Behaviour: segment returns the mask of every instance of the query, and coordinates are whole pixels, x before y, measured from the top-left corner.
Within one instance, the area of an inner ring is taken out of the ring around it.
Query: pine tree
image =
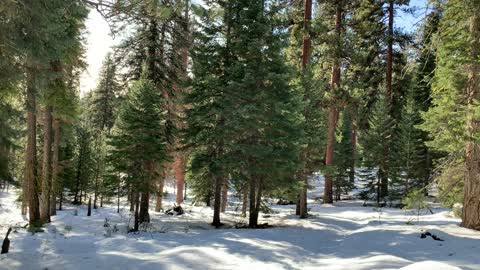
[[[302,114],[302,121],[300,127],[303,133],[300,144],[300,163],[295,178],[299,178],[300,186],[300,198],[297,202],[298,215],[302,218],[307,217],[306,197],[308,185],[308,178],[321,167],[325,145],[325,134],[326,128],[324,120],[326,116],[325,111],[318,108],[318,104],[322,102],[322,92],[318,90],[324,88],[323,82],[314,77],[314,71],[316,63],[312,56],[311,37],[316,29],[311,29],[311,12],[306,12],[311,8],[312,2],[308,0],[303,3],[297,2],[292,2],[289,12],[289,18],[293,24],[290,34],[290,45],[287,52],[287,59],[294,72],[294,77],[290,83],[293,89],[298,95],[302,97],[300,103]]]
[[[112,158],[115,162],[114,165],[118,171],[128,175],[128,183],[132,186],[135,193],[135,221],[134,230],[139,230],[139,224],[149,222],[148,203],[149,193],[152,188],[153,182],[156,178],[154,167],[168,160],[166,145],[167,141],[165,127],[166,111],[158,105],[162,103],[162,94],[156,90],[153,83],[142,76],[139,80],[132,85],[119,113],[118,123],[116,123],[116,128],[109,143],[113,148],[111,152]]]
[[[230,174],[234,178],[243,179],[249,187],[249,226],[256,227],[262,196],[274,186],[278,186],[292,174],[296,162],[295,125],[298,120],[298,98],[287,85],[288,75],[281,53],[282,32],[276,22],[277,6],[258,1],[229,1],[225,3],[211,3],[211,7],[222,8],[224,16],[219,27],[206,10],[202,18],[203,30],[202,40],[198,47],[197,53],[193,55],[194,63],[194,84],[187,100],[193,105],[187,112],[188,129],[186,133],[187,146],[194,147],[191,164],[202,164],[196,174],[206,172],[203,176],[212,178],[214,190],[214,226],[220,226],[221,187]],[[219,35],[223,38],[220,42],[215,36]]]
[[[388,112],[389,108],[384,97],[379,97],[379,99],[376,103],[369,119],[369,129],[363,134],[362,145],[362,158],[363,166],[369,168],[374,172],[376,171],[375,176],[370,178],[371,174],[369,175],[365,184],[366,189],[362,197],[365,199],[375,199],[379,206],[384,198],[381,192],[381,185],[382,173],[379,168],[388,166],[388,164],[383,164],[387,161],[384,158],[384,150],[390,142],[388,138],[393,125],[393,120]],[[371,197],[372,193],[375,194],[374,197]]]

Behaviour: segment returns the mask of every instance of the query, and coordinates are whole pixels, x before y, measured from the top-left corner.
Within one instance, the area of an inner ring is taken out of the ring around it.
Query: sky
[[[104,58],[111,49],[111,47],[119,43],[122,37],[117,37],[114,39],[110,34],[110,27],[101,15],[95,10],[91,10],[91,11],[86,22],[87,35],[86,54],[87,69],[82,73],[80,81],[80,90],[82,95],[96,87],[99,72]],[[414,30],[425,13],[427,0],[411,0],[410,5],[418,8],[414,15],[406,14],[402,12],[398,14],[395,22],[397,27],[402,28],[406,31],[410,32]],[[193,3],[199,3],[203,0],[194,0]]]

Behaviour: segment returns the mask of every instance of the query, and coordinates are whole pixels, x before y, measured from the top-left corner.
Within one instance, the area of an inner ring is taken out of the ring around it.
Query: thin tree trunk
[[[37,183],[36,176],[36,115],[35,117],[36,109],[35,91],[34,86],[35,82],[33,70],[29,69],[27,72],[27,103],[26,101],[27,109],[27,139],[25,161],[25,178],[27,190],[26,194],[28,198],[29,220],[29,225],[37,225],[40,219],[39,202],[36,184]]]
[[[52,166],[52,180],[51,184],[52,188],[50,207],[50,215],[54,216],[55,214],[56,216],[56,198],[58,187],[58,170],[59,154],[60,132],[60,122],[58,118],[53,119],[53,127],[54,139],[53,143]]]
[[[163,191],[164,189],[164,182],[165,180],[163,175],[161,175],[158,179],[158,185],[156,195],[156,199],[155,212],[160,212],[162,209]]]
[[[335,135],[338,113],[336,102],[333,98],[330,101],[328,113],[328,121],[327,142],[325,164],[327,167],[327,171],[325,175],[324,194],[323,203],[333,203],[333,178],[331,169],[334,164],[334,150],[336,139]],[[332,97],[335,96],[335,93],[340,86],[340,58],[341,40],[340,42],[342,27],[342,0],[337,0],[336,3],[335,28],[336,38],[336,45],[332,67],[330,86],[332,94]]]
[[[248,196],[249,192],[248,185],[245,185],[243,189],[242,198],[242,216],[246,217],[246,215],[248,204]]]
[[[250,186],[249,193],[250,191],[249,206],[249,227],[253,228],[257,227],[258,223],[258,213],[256,205],[257,200],[256,199],[257,182],[255,178],[251,176],[250,182]]]
[[[177,189],[176,190],[176,202],[179,206],[183,201],[183,197],[185,172],[185,166],[184,162],[183,153],[177,151],[176,158],[174,165],[174,168],[175,172]]]
[[[28,183],[25,178],[22,182],[22,198],[21,213],[22,215],[26,215],[27,214],[28,196]]]
[[[120,199],[121,185],[119,180],[119,183],[117,187],[117,213],[121,212],[120,211]]]
[[[394,0],[389,0],[388,13],[388,26],[386,66],[386,91],[385,95],[389,114],[392,118],[393,108],[393,91],[392,87],[393,65],[393,42],[394,8]],[[387,137],[384,148],[383,159],[383,165],[381,169],[381,178],[380,197],[381,199],[388,196],[388,172],[389,170],[388,165],[390,157],[390,148],[389,143],[391,135],[391,130],[387,130]]]
[[[44,222],[50,222],[50,191],[52,188],[51,184],[52,184],[51,174],[52,166],[51,162],[52,154],[52,106],[47,106],[45,109],[44,121],[43,150],[42,182],[42,195],[40,199],[40,219]]]
[[[134,212],[135,210],[135,192],[132,185],[130,185],[129,195],[130,207],[130,212]]]
[[[88,203],[87,216],[91,216],[92,202],[91,197],[89,197]]]
[[[133,195],[132,195],[134,203],[134,229],[132,230],[137,231],[139,230],[139,208],[140,204],[139,197],[140,197],[139,193],[135,190]]]
[[[302,65],[303,71],[305,71],[310,61],[311,49],[311,45],[310,28],[312,13],[312,0],[305,0],[304,11],[304,30],[305,32],[303,40],[302,61]],[[306,168],[302,168],[302,172],[300,173],[303,184],[299,196],[299,201],[297,202],[298,206],[296,210],[297,214],[302,218],[306,218],[308,214],[307,213],[307,197],[308,179],[304,172]],[[305,163],[307,159],[304,152],[302,154],[303,158]],[[304,100],[308,98],[305,93]]]
[[[355,173],[356,159],[357,149],[356,151],[357,141],[357,124],[356,119],[354,113],[352,113],[352,131],[351,135],[352,151],[352,162],[350,167],[349,178],[350,183],[352,183],[352,185],[355,181]]]
[[[221,197],[222,197],[221,207],[221,211],[223,214],[226,210],[228,202],[228,179],[224,179],[224,182],[222,186],[222,193]]]
[[[470,34],[472,42],[470,56],[471,62],[468,68],[467,99],[467,134],[468,138],[466,145],[465,163],[467,171],[465,175],[464,192],[464,203],[462,215],[462,221],[461,226],[472,229],[480,230],[480,145],[475,137],[480,133],[480,120],[476,114],[475,109],[480,99],[480,15],[477,9],[470,18]]]
[[[60,211],[62,210],[63,196],[63,185],[62,185],[59,190],[59,206],[58,210]]]

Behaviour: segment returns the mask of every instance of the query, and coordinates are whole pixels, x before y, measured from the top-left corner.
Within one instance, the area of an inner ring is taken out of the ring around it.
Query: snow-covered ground
[[[319,196],[321,184],[316,180],[318,187],[310,192],[310,218],[300,221],[294,214],[294,205],[283,206],[271,205],[274,213],[261,215],[261,222],[268,222],[276,227],[267,229],[236,229],[229,225],[247,221],[235,212],[233,203],[223,218],[227,225],[224,229],[215,229],[210,226],[212,210],[206,207],[193,207],[186,204],[186,214],[181,216],[171,216],[151,211],[152,224],[143,232],[126,234],[126,224],[131,220],[125,204],[119,216],[114,205],[108,205],[102,209],[94,210],[91,217],[86,217],[86,207],[68,206],[54,217],[52,223],[46,226],[45,232],[32,234],[20,227],[28,222],[21,216],[15,191],[0,192],[0,231],[2,239],[8,226],[18,226],[10,236],[10,253],[0,255],[0,269],[113,269],[323,269],[407,269],[411,270],[426,269],[442,270],[463,269],[480,269],[480,232],[458,227],[460,220],[453,218],[449,209],[433,208],[434,214],[427,213],[417,216],[399,209],[362,207],[362,201],[346,201],[324,206],[313,200]],[[429,237],[421,240],[420,233],[427,230],[445,241],[436,241]],[[106,218],[110,227],[104,227]],[[172,205],[171,196],[166,204]]]

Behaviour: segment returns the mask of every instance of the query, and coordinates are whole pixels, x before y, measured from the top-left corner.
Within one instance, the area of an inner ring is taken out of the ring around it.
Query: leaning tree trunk
[[[327,143],[325,161],[327,169],[325,176],[324,193],[323,203],[333,203],[333,176],[330,170],[334,164],[334,150],[336,139],[335,134],[337,123],[338,113],[336,101],[334,99],[335,93],[340,86],[340,54],[341,40],[340,42],[342,27],[341,23],[342,21],[342,11],[341,0],[337,0],[336,3],[335,28],[336,39],[335,47],[336,45],[331,73],[330,90],[332,93],[332,98],[330,101],[328,113]]]
[[[42,186],[40,204],[40,219],[44,222],[50,222],[50,202],[51,180],[51,158],[52,136],[52,106],[46,106],[44,114],[44,126],[43,155],[42,178]]]
[[[51,191],[50,211],[50,215],[52,216],[56,215],[56,192],[59,188],[58,179],[58,165],[59,159],[60,127],[60,122],[58,118],[53,119],[53,131],[54,135],[52,161]]]
[[[468,139],[466,145],[466,151],[465,162],[467,171],[466,171],[464,187],[464,203],[462,215],[462,226],[468,228],[480,230],[480,145],[477,140],[476,136],[480,133],[480,120],[476,114],[475,109],[480,99],[480,15],[477,10],[470,19],[470,34],[472,41],[470,51],[472,63],[468,66],[467,101],[468,108],[467,129],[467,133]]]
[[[26,181],[27,192],[25,193],[28,199],[29,217],[29,225],[35,225],[40,221],[39,201],[36,184],[37,183],[35,170],[36,164],[36,105],[34,83],[35,85],[34,70],[30,69],[27,72],[27,103],[26,101],[27,109],[27,137],[25,161],[25,176],[24,181]]]

